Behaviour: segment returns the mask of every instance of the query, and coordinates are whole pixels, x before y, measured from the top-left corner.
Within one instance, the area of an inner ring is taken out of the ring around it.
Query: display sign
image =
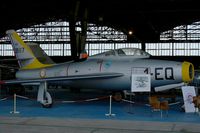
[[[195,112],[195,109],[193,101],[193,96],[196,96],[195,90],[194,86],[182,86],[182,89],[181,87],[183,95],[184,103],[185,112],[190,113]]]
[[[132,74],[131,90],[131,92],[150,92],[151,88],[151,79],[149,74]]]

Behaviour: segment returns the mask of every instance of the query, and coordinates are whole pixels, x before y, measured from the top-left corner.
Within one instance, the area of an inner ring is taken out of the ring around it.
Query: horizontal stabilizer
[[[124,75],[121,73],[98,73],[96,74],[80,75],[69,76],[55,77],[43,78],[37,79],[39,78],[35,79],[24,79],[14,80],[10,80],[0,81],[0,84],[14,84],[29,83],[45,82],[54,81],[68,81],[77,80],[92,79],[104,79],[109,78],[120,77]]]

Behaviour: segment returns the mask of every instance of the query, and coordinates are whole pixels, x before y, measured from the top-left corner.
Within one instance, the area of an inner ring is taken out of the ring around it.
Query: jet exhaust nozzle
[[[182,64],[182,78],[183,82],[187,82],[187,83],[192,81],[194,77],[194,67],[192,63],[184,61]]]

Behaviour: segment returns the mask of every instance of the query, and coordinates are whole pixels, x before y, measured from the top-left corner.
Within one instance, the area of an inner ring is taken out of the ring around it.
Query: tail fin
[[[46,67],[54,65],[53,64],[53,62],[42,63],[35,55],[37,55],[33,53],[38,51],[34,51],[34,52],[33,51],[30,46],[25,43],[24,42],[17,33],[13,30],[10,30],[6,31],[6,33],[9,37],[10,38],[13,49],[14,52],[17,59],[18,59],[18,64],[19,62],[20,69],[33,69]]]

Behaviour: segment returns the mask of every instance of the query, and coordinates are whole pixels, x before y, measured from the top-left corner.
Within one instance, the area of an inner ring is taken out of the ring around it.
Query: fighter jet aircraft
[[[14,30],[9,30],[6,32],[10,39],[17,59],[19,63],[20,69],[16,74],[16,79],[12,80],[2,81],[1,84],[20,84],[24,85],[37,84],[39,85],[37,100],[45,107],[50,107],[52,104],[52,100],[51,96],[48,92],[47,84],[55,84],[64,85],[75,88],[102,89],[115,90],[113,91],[131,90],[131,78],[132,74],[149,74],[151,78],[151,87],[156,91],[162,91],[170,89],[184,85],[184,82],[189,82],[193,79],[194,75],[194,68],[192,63],[186,62],[180,62],[163,60],[153,59],[150,58],[150,54],[139,49],[133,48],[124,48],[120,49],[112,50],[89,57],[83,61],[72,61],[59,64],[54,63],[51,59],[44,54],[41,53],[39,54],[32,45],[27,45]]]

